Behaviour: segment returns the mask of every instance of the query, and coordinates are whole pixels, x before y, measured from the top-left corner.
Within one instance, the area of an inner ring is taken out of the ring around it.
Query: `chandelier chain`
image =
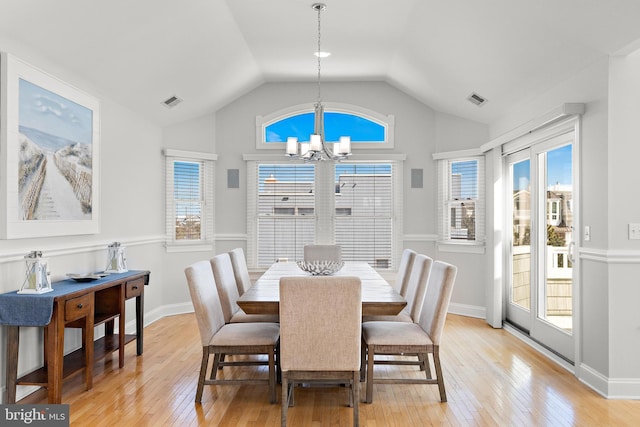
[[[321,51],[321,12],[323,7],[319,5],[316,7],[317,11],[317,54],[316,52],[317,58],[317,84],[318,94],[317,101],[319,105],[321,102]]]

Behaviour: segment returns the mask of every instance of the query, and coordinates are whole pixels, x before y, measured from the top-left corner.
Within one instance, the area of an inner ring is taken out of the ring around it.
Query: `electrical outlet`
[[[640,223],[629,223],[628,226],[628,236],[629,240],[640,240]]]
[[[584,229],[584,241],[590,241],[591,234],[590,231],[590,226],[585,226]]]

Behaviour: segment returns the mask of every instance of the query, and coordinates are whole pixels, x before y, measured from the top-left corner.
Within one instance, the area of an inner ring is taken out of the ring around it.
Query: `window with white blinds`
[[[287,259],[293,261],[303,259],[303,249],[305,244],[312,244],[315,240],[316,197],[315,184],[315,164],[257,164],[257,196],[254,203],[257,203],[257,259],[258,267],[266,267],[281,259]]]
[[[402,216],[402,180],[398,173],[399,161],[381,162],[376,161],[348,162],[322,162],[313,164],[264,161],[249,161],[247,173],[247,233],[248,237],[247,258],[250,265],[255,268],[268,267],[274,262],[284,258],[290,261],[303,260],[305,244],[341,244],[343,260],[366,262],[376,268],[393,270],[399,256],[396,249],[400,247],[402,223],[398,218]]]
[[[166,224],[167,248],[178,250],[204,249],[199,245],[205,244],[207,248],[212,248],[214,223],[214,195],[213,191],[214,163],[211,159],[211,155],[198,155],[198,153],[188,153],[180,152],[181,156],[172,155],[172,150],[166,150]],[[186,157],[190,154],[194,157]]]
[[[392,219],[394,206],[393,197],[393,164],[337,163],[335,167],[335,218],[334,229],[335,243],[342,247],[342,256],[345,261],[356,261],[367,262],[375,268],[387,269],[392,267],[393,229]]]
[[[484,200],[485,196],[484,187],[484,158],[479,156],[474,158],[454,159],[440,159],[438,164],[439,174],[438,212],[439,220],[439,240],[443,242],[456,243],[484,243],[485,204]]]

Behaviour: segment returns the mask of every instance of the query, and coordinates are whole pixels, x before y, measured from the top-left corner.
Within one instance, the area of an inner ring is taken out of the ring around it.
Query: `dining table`
[[[407,302],[375,269],[365,262],[345,262],[343,267],[331,276],[354,276],[361,279],[362,289],[362,315],[396,315],[406,306]],[[301,269],[296,262],[276,262],[237,300],[237,304],[248,314],[279,314],[279,282],[281,277],[298,276],[311,276],[312,274]]]

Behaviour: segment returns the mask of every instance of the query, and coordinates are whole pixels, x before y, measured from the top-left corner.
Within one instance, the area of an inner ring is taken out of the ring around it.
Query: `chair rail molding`
[[[74,242],[62,244],[50,245],[41,245],[38,249],[45,253],[47,257],[70,255],[97,251],[102,250],[106,250],[107,246],[115,241],[117,241],[128,247],[156,244],[164,244],[167,236],[161,235],[151,236],[143,236],[124,238],[119,238],[115,237],[107,240],[94,241],[88,242]],[[0,264],[9,262],[24,261],[24,255],[29,251],[25,249],[19,249],[0,253]]]
[[[580,248],[578,252],[580,259],[611,264],[636,264],[640,263],[640,250],[610,250],[598,248]]]
[[[237,233],[235,234],[230,233],[226,234],[217,234],[214,236],[214,240],[217,241],[247,241],[249,237],[246,233]]]
[[[404,234],[401,240],[406,241],[428,242],[436,242],[438,237],[437,234]]]

